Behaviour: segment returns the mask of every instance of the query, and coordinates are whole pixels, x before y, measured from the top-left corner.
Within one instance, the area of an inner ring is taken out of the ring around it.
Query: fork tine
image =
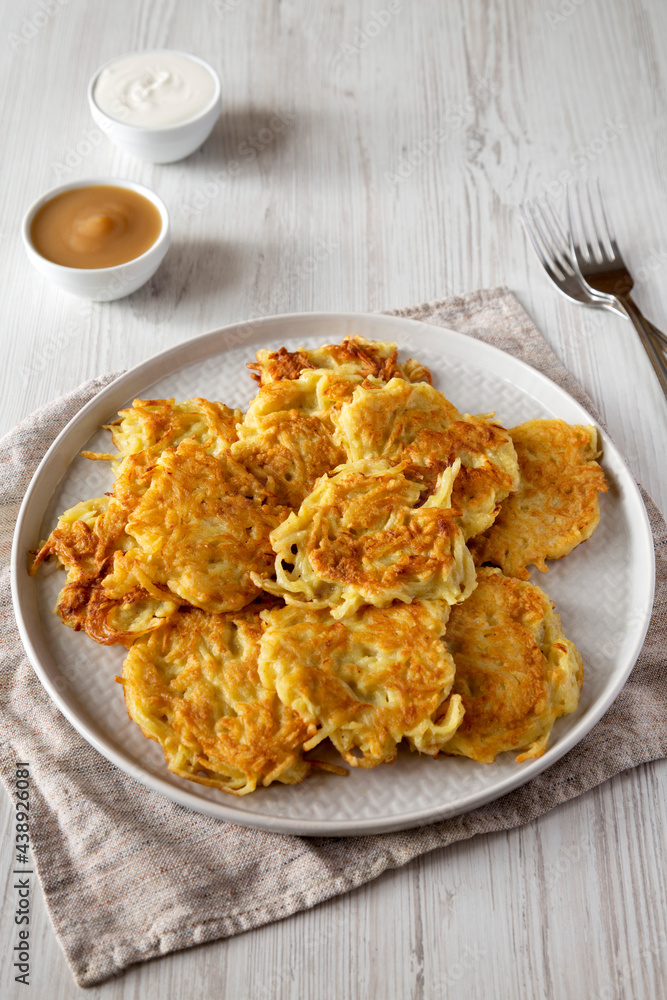
[[[606,233],[608,247],[611,252],[612,258],[620,255],[616,244],[615,237],[610,226],[606,211],[599,176],[596,182],[596,186],[598,198],[599,213],[602,219]]]
[[[524,222],[532,243],[537,252],[543,266],[552,270],[560,277],[562,277],[553,249],[548,237],[540,223],[539,217],[535,205],[529,201],[525,206],[521,205],[521,211]]]
[[[569,183],[566,188],[566,193],[568,224],[575,250],[587,263],[593,261],[592,249],[588,241],[585,227],[581,200],[577,182],[571,187]]]
[[[575,183],[575,187],[577,198],[577,203],[581,229],[581,236],[587,252],[588,260],[592,262],[597,260],[592,241],[590,240],[589,226],[585,211],[584,200],[582,196],[581,183]]]
[[[548,261],[542,247],[533,228],[527,213],[526,203],[522,203],[519,207],[519,212],[527,234],[535,252],[543,266],[547,267]]]
[[[589,214],[592,230],[594,243],[593,247],[593,251],[595,255],[594,259],[599,263],[605,262],[605,253],[599,233],[599,227],[597,223],[596,215],[593,203],[592,190],[590,182],[586,182],[585,189],[587,198]]]
[[[534,219],[534,209],[532,219],[528,214],[528,206],[531,203],[524,203],[518,208],[527,234],[540,263],[541,263],[551,280],[557,284],[563,277],[558,271],[557,266],[551,257],[549,245]]]
[[[553,221],[558,233],[564,252],[569,256],[571,252],[569,247],[569,243],[567,235],[563,227],[562,222],[552,203],[550,198],[546,194],[545,199],[549,206]]]
[[[602,192],[600,180],[598,176],[596,183],[598,197],[598,201],[605,226],[608,239],[611,244],[615,238],[610,226],[606,212]]]
[[[571,276],[575,273],[571,260],[571,254],[567,240],[560,221],[551,201],[546,194],[544,200],[549,209],[549,215],[543,208],[541,211],[541,216],[550,234],[555,258],[563,273]]]
[[[582,257],[586,256],[579,238],[579,228],[575,223],[575,219],[574,200],[569,182],[566,186],[566,204],[568,228],[570,235],[571,243],[577,250]]]

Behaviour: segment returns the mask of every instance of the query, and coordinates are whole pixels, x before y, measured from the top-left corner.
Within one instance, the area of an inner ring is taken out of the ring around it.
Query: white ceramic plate
[[[653,546],[646,512],[636,485],[614,446],[603,435],[603,465],[611,490],[601,497],[601,524],[591,539],[545,573],[533,577],[555,599],[567,635],[579,645],[585,664],[585,680],[578,712],[555,723],[548,752],[540,759],[519,765],[509,753],[490,766],[459,758],[432,759],[401,751],[395,764],[370,770],[353,769],[347,778],[317,772],[298,786],[273,785],[241,799],[180,779],[167,771],[159,745],[144,738],[137,726],[129,720],[115,675],[121,672],[124,648],[100,646],[65,627],[51,611],[64,578],[62,570],[46,565],[34,578],[27,575],[27,552],[49,533],[59,512],[110,489],[111,475],[107,463],[93,463],[78,456],[81,449],[109,450],[108,433],[99,429],[136,396],[146,398],[203,396],[245,409],[256,389],[244,365],[261,345],[272,349],[335,342],[354,332],[372,339],[397,341],[403,356],[416,356],[431,367],[435,384],[464,412],[495,412],[506,427],[533,417],[558,417],[572,423],[592,423],[588,413],[562,389],[519,360],[461,334],[401,318],[350,314],[299,314],[267,318],[214,331],[162,353],[135,368],[104,389],[79,412],[53,444],[38,469],[21,507],[12,554],[12,582],[16,614],[24,646],[47,692],[78,731],[107,758],[144,785],[187,807],[228,821],[299,835],[347,835],[384,832],[423,824],[471,810],[518,787],[555,762],[590,730],[621,690],[643,643],[652,605],[654,578]]]

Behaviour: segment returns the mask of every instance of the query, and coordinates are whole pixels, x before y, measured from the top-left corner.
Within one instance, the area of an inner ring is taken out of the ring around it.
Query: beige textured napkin
[[[27,661],[18,636],[11,605],[8,564],[12,532],[22,498],[37,465],[52,440],[78,409],[115,376],[110,375],[91,381],[32,415],[0,442],[1,481],[0,534],[2,569],[0,580],[0,773],[8,789],[13,787],[16,760],[31,762],[31,846],[54,927],[79,986],[91,986],[137,962],[260,926],[347,891],[426,852],[477,834],[519,826],[629,767],[667,755],[667,674],[664,668],[667,631],[667,526],[651,499],[643,492],[653,530],[657,563],[656,599],[646,644],[624,690],[598,725],[567,755],[527,785],[471,813],[408,832],[343,839],[310,839],[270,834],[228,824],[186,810],[139,785],[90,747],[53,705]],[[558,360],[510,292],[498,288],[405,310],[398,314],[458,330],[512,353],[559,383],[595,415],[591,401]]]

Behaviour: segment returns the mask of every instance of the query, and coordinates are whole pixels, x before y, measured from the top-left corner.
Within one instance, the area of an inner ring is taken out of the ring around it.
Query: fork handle
[[[657,343],[657,346],[661,347],[663,351],[667,350],[667,336],[649,320],[646,321],[649,331],[653,336],[654,341]]]
[[[645,349],[666,398],[667,398],[667,364],[663,355],[656,345],[652,333],[651,326],[633,301],[629,294],[616,294],[617,297],[635,327]]]
[[[624,297],[642,317],[650,335],[651,335],[655,346],[659,348],[664,352],[667,348],[667,336],[649,320],[642,315],[639,308],[631,297],[628,292]]]

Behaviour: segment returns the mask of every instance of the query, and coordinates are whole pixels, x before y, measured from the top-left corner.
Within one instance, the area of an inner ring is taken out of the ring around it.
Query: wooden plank
[[[0,191],[0,257],[5,283],[3,333],[8,362],[0,370],[0,431],[89,376],[137,363],[157,350],[219,325],[258,314],[311,309],[383,309],[504,282],[514,289],[569,369],[580,379],[602,411],[631,468],[664,507],[667,496],[662,447],[667,409],[640,347],[624,320],[578,308],[557,297],[542,275],[518,224],[516,205],[548,189],[562,205],[565,182],[601,175],[623,247],[638,279],[637,298],[655,322],[667,329],[667,217],[664,41],[667,29],[667,6],[658,0],[608,0],[603,10],[592,0],[498,0],[403,0],[399,2],[228,0],[188,4],[172,0],[56,5],[32,38],[21,42],[41,5],[1,1],[6,47],[0,70],[0,113],[6,132]],[[323,998],[569,998],[659,997],[664,991],[667,944],[664,903],[667,765],[662,762],[631,771],[519,830],[472,840],[420,860],[336,901],[254,932],[146,964],[86,994],[108,1000],[148,997]],[[174,243],[162,269],[145,289],[116,304],[86,304],[59,293],[32,272],[21,247],[19,221],[31,200],[63,178],[126,176],[158,189],[172,210]],[[197,52],[219,67],[223,81],[224,112],[207,146],[181,165],[142,164],[92,135],[84,88],[96,67],[119,52],[155,45]],[[64,1000],[78,995],[37,891],[34,900],[32,998]],[[0,910],[3,951],[0,993],[9,1000],[24,996],[11,975],[10,855],[0,857],[5,904]],[[257,138],[279,111],[286,124],[264,144]],[[3,796],[0,817],[6,844],[11,811]],[[225,171],[235,157],[244,163],[233,180]],[[262,147],[252,159],[241,152],[252,139]]]

